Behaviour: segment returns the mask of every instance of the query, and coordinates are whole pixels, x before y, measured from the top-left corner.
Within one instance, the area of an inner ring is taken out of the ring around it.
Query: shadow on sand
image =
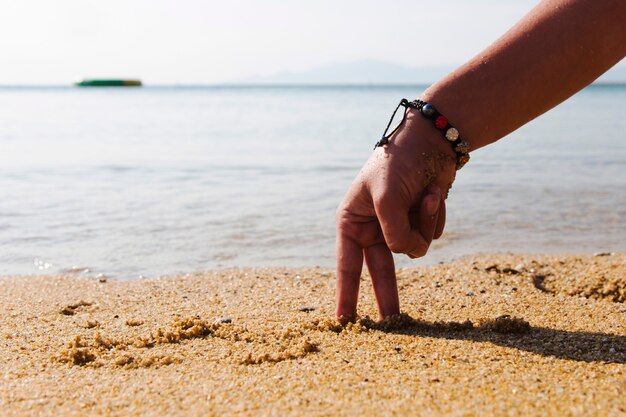
[[[523,320],[504,316],[476,325],[468,321],[462,323],[454,322],[428,322],[414,319],[406,315],[402,315],[391,320],[376,322],[366,319],[361,322],[364,326],[381,332],[423,337],[425,336],[453,340],[466,340],[491,343],[501,346],[517,349],[562,359],[586,362],[598,362],[626,364],[626,336],[596,332],[570,331],[530,326]]]

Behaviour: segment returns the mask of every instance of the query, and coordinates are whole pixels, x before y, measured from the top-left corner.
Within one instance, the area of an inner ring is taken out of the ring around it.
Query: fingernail
[[[436,213],[439,207],[440,201],[440,195],[438,194],[432,194],[425,197],[427,198],[426,205],[426,211],[429,216],[434,216]]]

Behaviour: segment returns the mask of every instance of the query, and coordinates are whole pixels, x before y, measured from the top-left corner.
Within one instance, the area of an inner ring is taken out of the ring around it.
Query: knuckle
[[[388,248],[393,252],[396,253],[405,253],[408,247],[407,242],[406,242],[401,239],[390,239],[387,243]]]
[[[428,250],[429,246],[424,242],[419,241],[416,245],[409,253],[411,255],[417,258],[425,256]]]
[[[348,209],[344,208],[339,208],[336,213],[335,223],[336,227],[336,232],[338,236],[341,235],[349,237],[355,239],[359,234],[359,230],[358,223],[354,222],[354,217]]]
[[[344,265],[341,262],[337,268],[338,280],[340,276],[344,279],[350,279],[357,282],[360,278],[361,272],[361,268],[357,268]]]
[[[396,195],[388,186],[381,191],[376,193],[372,196],[372,200],[375,207],[379,208],[384,206],[387,203],[391,202]]]
[[[348,210],[344,207],[341,206],[337,208],[335,215],[335,220],[337,228],[340,229],[345,228],[349,222],[349,214]]]

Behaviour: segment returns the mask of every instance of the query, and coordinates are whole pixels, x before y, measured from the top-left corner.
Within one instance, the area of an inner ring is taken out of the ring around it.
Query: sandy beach
[[[319,268],[226,270],[151,280],[121,281],[87,278],[76,275],[0,278],[0,414],[6,416],[39,415],[179,415],[183,416],[230,415],[470,415],[613,416],[626,415],[626,254],[566,255],[475,255],[443,265],[399,270],[399,283],[403,316],[378,323],[369,277],[364,274],[359,312],[362,319],[343,328],[334,319],[334,271]]]

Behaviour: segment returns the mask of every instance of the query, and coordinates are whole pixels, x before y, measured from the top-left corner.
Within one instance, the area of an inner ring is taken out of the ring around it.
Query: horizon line
[[[76,86],[71,83],[65,84],[58,84],[54,83],[48,84],[0,84],[0,88],[65,88],[88,89],[130,89],[132,90],[144,88],[326,88],[349,87],[356,87],[361,88],[365,87],[380,88],[403,87],[417,87],[431,86],[435,82],[420,82],[382,83],[378,82],[374,83],[344,83],[340,82],[332,83],[239,83],[221,82],[219,83],[165,83],[143,84],[142,86],[126,87],[80,87]],[[587,86],[626,86],[626,80],[620,81],[595,81]]]

